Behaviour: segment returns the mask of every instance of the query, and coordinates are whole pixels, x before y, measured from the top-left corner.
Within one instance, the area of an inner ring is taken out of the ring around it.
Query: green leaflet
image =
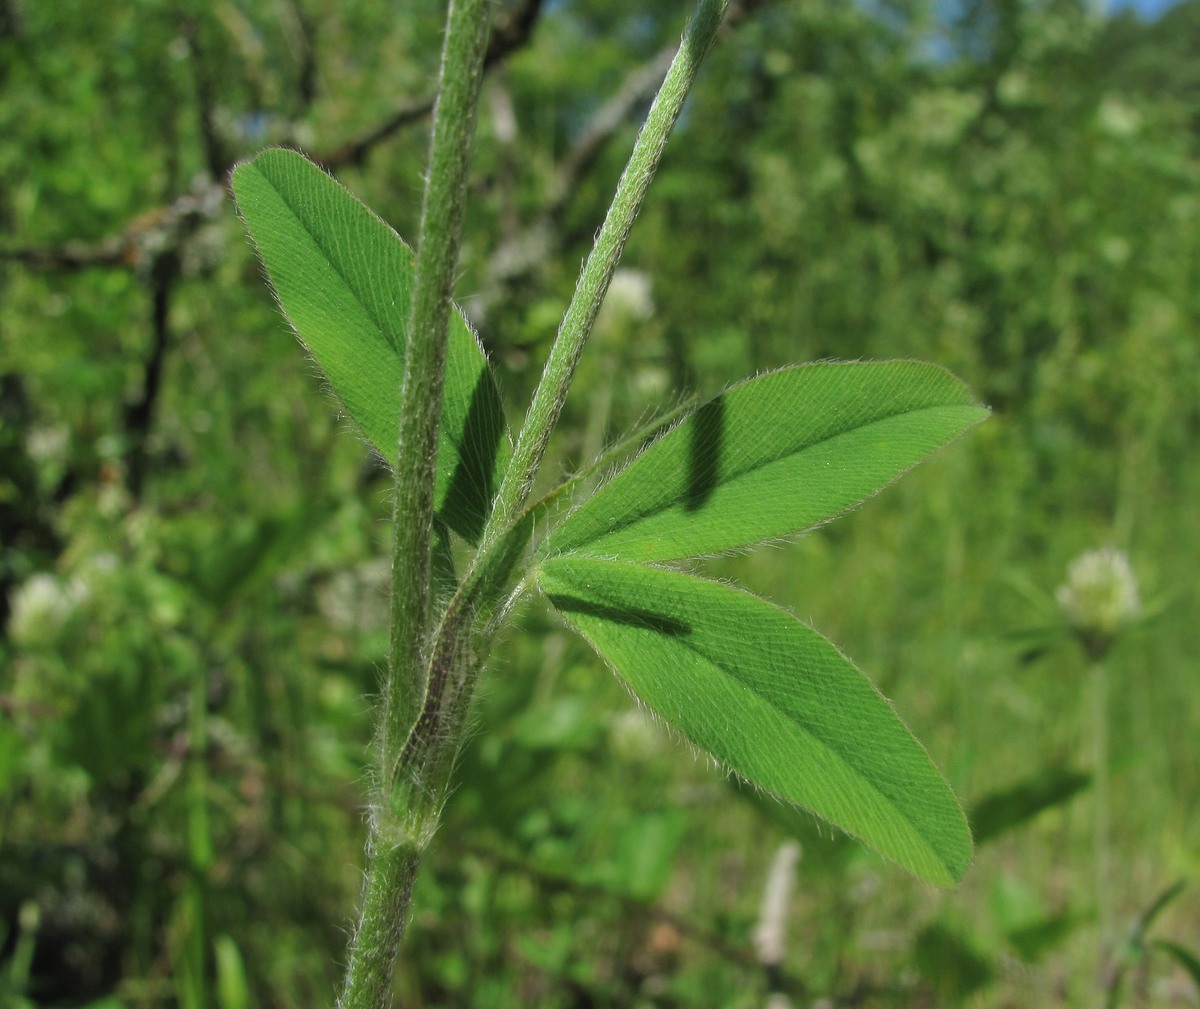
[[[255,243],[284,313],[353,419],[382,456],[394,464],[398,441],[400,389],[413,274],[413,254],[396,233],[338,182],[296,152],[274,148],[235,168],[232,185],[238,208]],[[500,398],[483,350],[460,311],[451,316],[437,463],[435,507],[448,526],[472,542],[477,541],[511,451]]]
[[[745,779],[832,822],[918,876],[943,886],[959,880],[971,859],[972,845],[966,820],[946,782],[882,695],[835,646],[786,612],[739,590],[684,574],[641,565],[566,555],[545,561],[538,572],[540,587],[570,626],[579,632],[652,710]]]
[[[957,379],[938,366],[900,361],[876,363],[821,363],[788,368],[740,383],[704,405],[656,442],[554,528],[542,545],[542,556],[568,552],[643,561],[664,560],[717,553],[811,528],[855,506],[988,414]]]

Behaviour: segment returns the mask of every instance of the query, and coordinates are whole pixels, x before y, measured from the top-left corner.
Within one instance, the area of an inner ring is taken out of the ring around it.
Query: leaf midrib
[[[796,451],[782,454],[733,472],[729,477],[718,482],[720,490],[734,485],[748,476],[854,432],[865,431],[901,416],[914,416],[949,409],[977,409],[966,403],[930,406],[912,410],[899,410],[879,417],[869,423],[842,429],[807,443]],[[612,536],[638,523],[664,513],[678,506],[683,498],[683,494],[678,494],[670,500],[654,508],[638,512],[567,549],[565,553],[588,555],[585,548],[607,537]],[[633,461],[612,478],[596,495],[603,493],[638,464],[643,456]],[[889,483],[917,464],[918,460],[894,474]],[[889,484],[885,484],[866,496],[872,496]],[[791,532],[798,533],[812,527],[807,526]],[[552,533],[547,542],[553,547],[554,538]],[[827,518],[832,519],[843,513],[844,509]],[[663,437],[670,437],[672,431]],[[653,445],[646,450],[653,450]]]
[[[300,228],[318,250],[323,260],[332,268],[359,306],[396,357],[402,361],[403,351],[392,338],[389,330],[381,321],[369,304],[363,300],[349,277],[330,256],[326,246],[308,226],[272,178],[260,170],[260,172]],[[376,221],[386,229],[390,227],[377,217]],[[341,183],[331,177],[331,182],[341,187]],[[347,190],[345,194],[349,199],[355,199]],[[364,206],[364,210],[373,216],[372,212]]]
[[[861,768],[845,757],[841,751],[833,747],[797,716],[773,704],[755,687],[738,676],[734,665],[714,658],[690,644],[686,637],[679,640],[682,646],[715,667],[730,681],[748,690],[763,706],[778,713],[789,723],[796,726],[804,735],[821,747],[822,751],[831,755],[843,766],[849,770],[890,808],[895,812],[899,819],[908,824],[939,863],[944,864],[929,845],[928,840],[918,824],[906,815],[893,799],[879,789],[872,779],[864,774]],[[767,607],[772,604],[762,601]]]
[[[864,776],[861,770],[790,714],[771,704],[760,692],[730,671],[727,664],[714,659],[688,642],[685,636],[678,639],[679,645],[714,667],[729,680],[748,690],[759,703],[769,710],[777,713],[788,723],[794,725],[825,752],[846,768],[890,809],[898,819],[909,826],[914,837],[918,839],[927,856],[943,868],[949,878],[953,878],[954,872],[933,846],[926,834],[915,821],[906,815],[900,806],[868,777]],[[564,615],[564,619],[589,643],[595,652],[607,661],[604,650],[568,616]],[[802,808],[811,808],[784,796],[779,796],[785,801]],[[620,679],[625,680],[624,674],[614,666],[614,671]],[[860,836],[839,824],[840,828],[856,836]],[[675,724],[668,716],[660,714],[670,723]],[[736,768],[730,767],[734,772],[742,776]],[[635,688],[634,695],[641,697]],[[821,818],[828,818],[826,813]]]

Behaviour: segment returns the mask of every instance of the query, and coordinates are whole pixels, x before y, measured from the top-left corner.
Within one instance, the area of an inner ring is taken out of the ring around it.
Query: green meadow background
[[[961,3],[742,0],[705,67],[654,185],[571,396],[549,468],[561,476],[586,463],[641,418],[761,370],[813,359],[922,358],[955,371],[993,411],[991,419],[852,514],[799,540],[704,564],[811,620],[871,675],[944,770],[978,829],[977,860],[956,892],[934,891],[815,821],[744,788],[644,716],[598,660],[537,603],[523,605],[484,682],[458,785],[423,870],[397,983],[397,1006],[756,1007],[781,992],[796,1006],[1200,1006],[1200,463],[1200,2],[1182,2],[1155,22],[1100,14],[1085,0],[977,0]],[[350,428],[276,309],[225,188],[228,167],[270,143],[297,147],[324,163],[408,239],[415,235],[443,5],[352,0],[0,0],[0,1007],[291,1009],[332,1004],[361,878],[368,711],[385,661],[390,477]],[[518,425],[574,281],[689,4],[500,2],[478,131],[458,297],[477,326]],[[1143,614],[1106,655],[1110,830],[1095,836],[1096,670],[1066,629],[1054,598],[1073,557],[1104,545],[1124,550],[1139,581]],[[801,845],[782,964],[765,967],[753,942],[770,862],[787,842]],[[1098,986],[1098,931],[1107,906],[1118,934],[1107,991]]]

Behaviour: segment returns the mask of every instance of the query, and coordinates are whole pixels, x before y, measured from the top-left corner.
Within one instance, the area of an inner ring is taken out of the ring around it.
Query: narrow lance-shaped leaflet
[[[915,361],[870,363],[821,363],[791,367],[742,382],[706,403],[645,450],[555,527],[540,545],[541,557],[570,552],[628,560],[655,561],[714,554],[802,531],[832,519],[880,490],[941,446],[987,416],[962,383],[942,368]]]
[[[413,253],[395,231],[328,174],[296,152],[272,148],[237,166],[231,180],[238,208],[257,247],[282,309],[348,412],[380,454],[394,466],[399,422],[398,398],[413,279]],[[460,310],[451,313],[437,463],[435,507],[447,526],[476,543],[512,450],[501,403],[485,353]]]
[[[926,753],[875,687],[828,641],[784,611],[742,591],[688,575],[648,566],[565,555],[544,561],[537,574],[539,586],[567,623],[583,636],[645,704],[684,735],[748,781],[837,825],[916,875],[944,887],[958,881],[971,859],[972,847],[968,825],[955,798]]]

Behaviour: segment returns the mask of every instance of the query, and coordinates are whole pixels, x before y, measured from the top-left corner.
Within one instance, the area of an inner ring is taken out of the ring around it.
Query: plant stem
[[[486,49],[490,0],[450,0],[438,98],[435,108],[427,177],[415,266],[415,278],[400,400],[399,449],[394,483],[392,608],[389,671],[380,741],[383,761],[381,786],[388,797],[395,763],[422,706],[426,687],[424,675],[428,634],[435,465],[452,289],[464,216],[468,159]]]
[[[395,474],[393,526],[394,542],[389,667],[378,731],[377,799],[370,826],[369,862],[359,923],[352,942],[341,1009],[384,1009],[388,1006],[396,956],[406,922],[421,851],[432,832],[438,803],[410,809],[400,767],[411,731],[425,703],[429,646],[434,477],[452,289],[464,218],[467,172],[490,20],[491,0],[450,0],[415,266],[415,280],[400,399],[399,448]]]
[[[1108,691],[1107,672],[1103,662],[1097,661],[1092,665],[1094,765],[1094,859],[1098,929],[1096,978],[1102,990],[1110,989],[1113,983],[1112,960],[1114,933],[1114,920],[1110,849],[1110,791],[1108,723]]]
[[[504,531],[526,504],[584,346],[589,335],[632,226],[702,60],[711,47],[729,0],[703,0],[690,24],[647,117],[616,190],[615,196],[576,286],[517,441],[513,459],[505,475],[484,538],[485,543]]]
[[[362,900],[359,927],[353,938],[350,964],[343,993],[338,1005],[347,1009],[380,1009],[389,1005],[396,955],[406,923],[421,854],[418,846],[389,845],[372,852]]]

